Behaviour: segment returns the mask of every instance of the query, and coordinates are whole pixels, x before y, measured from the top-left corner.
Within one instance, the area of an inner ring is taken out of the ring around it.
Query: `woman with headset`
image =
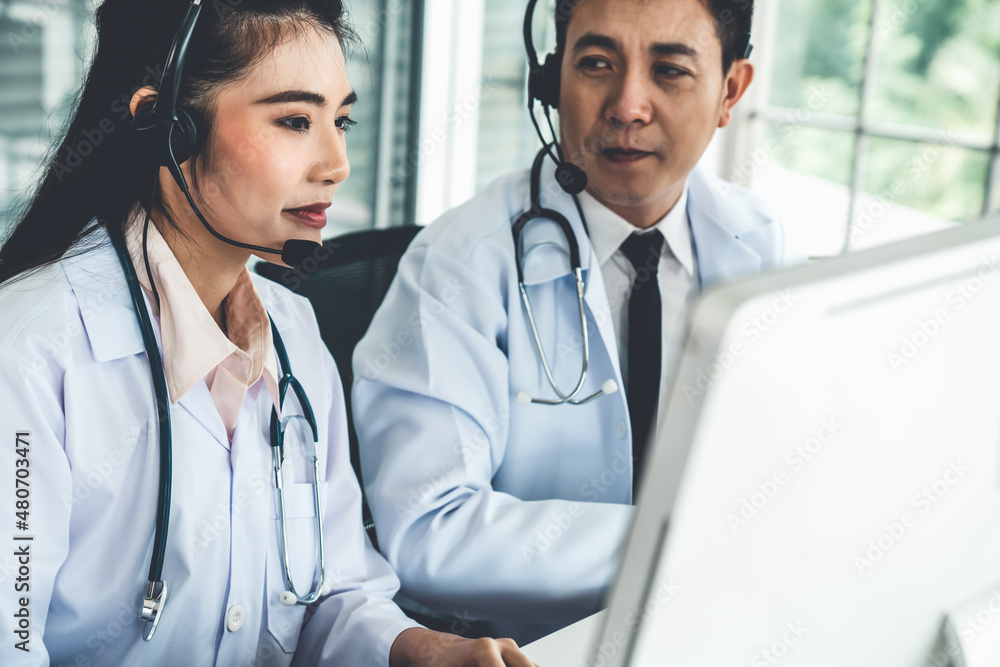
[[[317,250],[332,195],[350,171],[344,147],[354,95],[347,78],[342,46],[354,38],[339,0],[232,0],[202,7],[201,0],[107,0],[96,10],[99,43],[72,120],[32,199],[0,251],[0,422],[3,436],[1,507],[10,527],[3,565],[0,665],[152,665],[531,665],[510,640],[472,640],[431,632],[408,620],[391,601],[399,582],[362,530],[359,491],[349,463],[343,392],[308,303],[282,287],[249,275],[249,255],[295,263]]]

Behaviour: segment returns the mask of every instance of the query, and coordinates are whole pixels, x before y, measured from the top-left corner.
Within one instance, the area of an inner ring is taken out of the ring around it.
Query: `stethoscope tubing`
[[[135,310],[153,380],[159,435],[160,471],[154,542],[148,577],[148,589],[142,603],[140,619],[152,625],[142,637],[147,641],[151,640],[157,628],[166,601],[167,583],[161,580],[169,525],[172,479],[172,435],[169,397],[162,360],[153,328],[135,269],[128,252],[123,230],[109,227],[109,236],[124,273],[131,301]],[[299,595],[294,588],[288,552],[282,463],[284,455],[283,432],[279,425],[276,410],[272,408],[271,427],[271,441],[278,501],[280,544],[283,580],[287,591],[281,595],[282,604],[312,604],[323,594],[325,586],[325,548],[323,536],[322,498],[319,493],[319,467],[317,454],[318,428],[311,405],[301,384],[292,373],[286,349],[272,318],[268,315],[275,349],[283,374],[280,378],[278,404],[282,404],[286,390],[291,387],[303,410],[302,418],[309,424],[312,441],[308,445],[313,471],[312,484],[316,530],[316,549],[319,566],[319,584],[306,596]]]
[[[617,385],[605,383],[600,391],[581,399],[577,399],[586,382],[589,369],[589,331],[584,303],[585,287],[582,271],[580,250],[576,235],[568,219],[557,211],[541,206],[541,167],[546,157],[552,157],[551,144],[543,147],[536,156],[531,168],[530,185],[531,207],[516,218],[512,225],[512,233],[519,294],[527,317],[541,365],[549,383],[558,399],[544,399],[531,397],[522,392],[518,397],[519,402],[554,406],[563,404],[582,405],[616,389]],[[553,221],[561,228],[568,245],[570,266],[575,282],[583,350],[580,375],[574,389],[567,393],[562,392],[554,378],[539,332],[524,280],[523,265],[521,259],[520,237],[525,226],[532,221],[545,218]]]
[[[152,325],[141,291],[136,271],[126,248],[124,236],[109,229],[112,244],[123,267],[132,303],[136,312],[151,371],[156,401],[160,448],[160,464],[159,497],[157,506],[154,545],[148,577],[151,586],[161,581],[168,530],[172,475],[172,436],[168,393],[162,361]]]

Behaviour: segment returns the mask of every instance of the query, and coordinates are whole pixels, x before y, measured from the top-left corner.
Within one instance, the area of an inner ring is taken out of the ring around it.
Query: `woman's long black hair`
[[[39,185],[0,251],[0,283],[58,260],[84,234],[87,223],[95,218],[108,229],[123,229],[135,204],[163,209],[149,198],[158,168],[132,136],[130,102],[134,92],[145,86],[158,87],[167,53],[190,0],[105,0],[96,11],[97,47],[66,134],[50,156]],[[205,0],[184,64],[180,104],[191,112],[198,124],[200,149],[212,128],[211,93],[219,84],[237,81],[289,33],[312,27],[334,34],[344,46],[356,40],[340,0]]]

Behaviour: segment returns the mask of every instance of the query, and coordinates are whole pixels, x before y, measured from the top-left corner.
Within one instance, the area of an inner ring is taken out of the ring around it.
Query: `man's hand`
[[[522,653],[512,639],[470,639],[420,628],[410,628],[401,633],[393,643],[390,653],[390,667],[537,667]]]

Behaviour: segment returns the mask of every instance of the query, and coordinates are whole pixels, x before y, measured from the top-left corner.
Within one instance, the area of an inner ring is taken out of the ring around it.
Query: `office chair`
[[[365,333],[395,274],[400,258],[421,227],[410,225],[399,227],[371,230],[339,236],[323,243],[327,256],[315,262],[308,260],[299,271],[262,261],[255,267],[258,274],[276,282],[309,299],[316,314],[321,335],[337,364],[346,397],[351,463],[362,490],[364,526],[373,544],[378,548],[374,524],[364,491],[360,467],[358,444],[351,408],[351,390],[353,379],[351,359],[355,346]]]

